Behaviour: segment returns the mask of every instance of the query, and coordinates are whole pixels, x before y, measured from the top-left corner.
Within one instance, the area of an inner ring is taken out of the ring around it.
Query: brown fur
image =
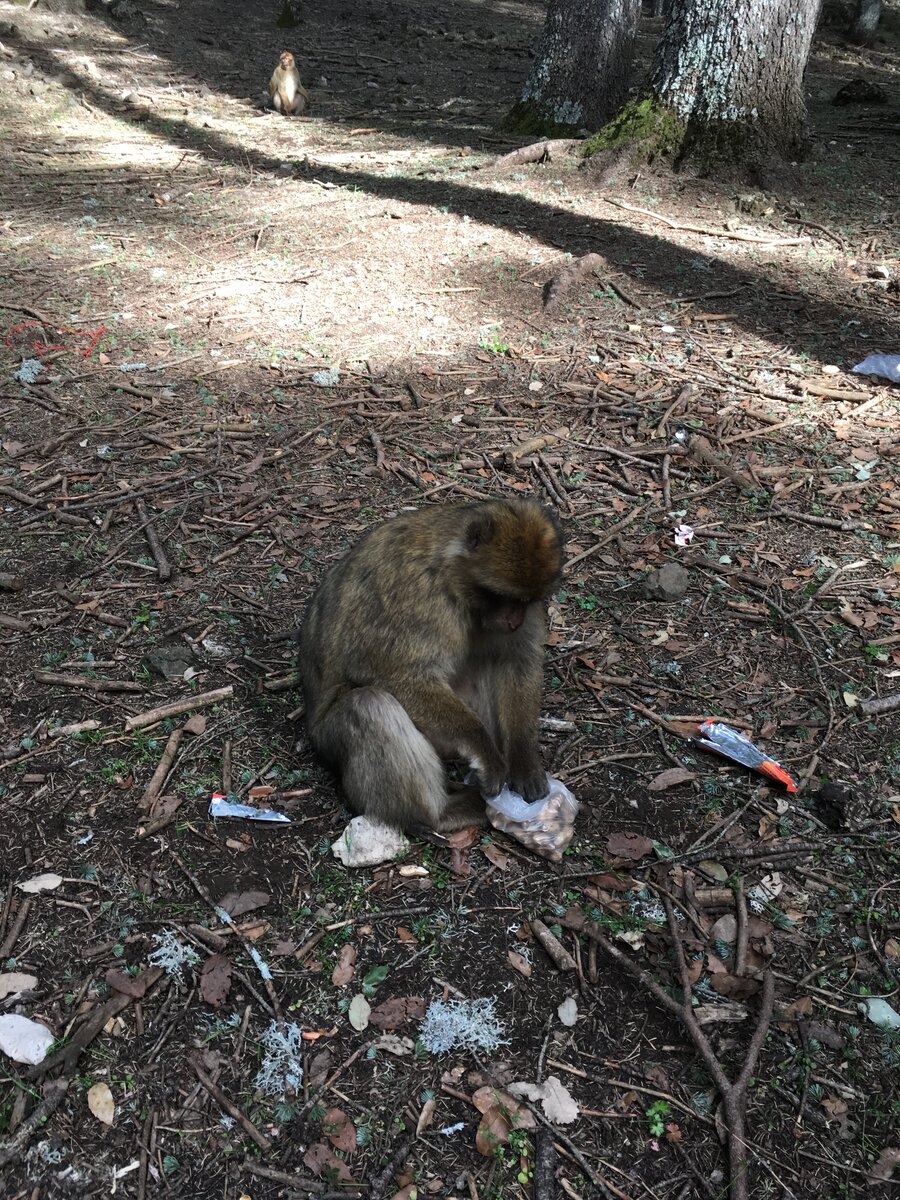
[[[483,796],[494,796],[506,783],[530,801],[545,795],[547,779],[538,754],[538,721],[546,622],[543,602],[561,574],[562,549],[559,531],[550,515],[534,501],[513,499],[425,509],[400,516],[371,530],[326,576],[310,602],[301,634],[300,672],[312,745],[339,770],[352,809],[402,828],[425,827],[443,832],[485,820]],[[475,771],[480,786],[455,795],[448,789],[443,762],[460,759]]]
[[[281,53],[278,64],[271,77],[269,85],[270,99],[273,107],[284,115],[302,115],[309,106],[309,96],[300,79],[293,54],[286,51]]]

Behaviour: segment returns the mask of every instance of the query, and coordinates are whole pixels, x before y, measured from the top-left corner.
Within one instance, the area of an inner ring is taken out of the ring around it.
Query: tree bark
[[[570,134],[584,127],[596,128],[616,110],[625,98],[640,12],[640,0],[549,0],[544,29],[537,46],[533,65],[520,95],[505,124],[509,130],[548,136]]]
[[[665,27],[655,57],[650,89],[660,105],[682,125],[684,132],[679,158],[698,153],[701,158],[747,159],[758,151],[794,157],[806,144],[806,113],[803,80],[821,0],[747,0],[739,5],[730,0],[671,0]]]
[[[881,0],[857,0],[854,16],[849,31],[850,39],[858,45],[870,45],[874,40],[877,33],[881,15]]]

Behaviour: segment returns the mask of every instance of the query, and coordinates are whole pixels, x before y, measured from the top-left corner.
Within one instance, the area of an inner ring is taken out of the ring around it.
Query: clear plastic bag
[[[506,787],[497,796],[486,801],[488,819],[493,827],[509,835],[534,852],[554,862],[559,862],[573,838],[575,817],[580,804],[562,782],[548,775],[548,791],[544,798],[528,804],[522,797]]]

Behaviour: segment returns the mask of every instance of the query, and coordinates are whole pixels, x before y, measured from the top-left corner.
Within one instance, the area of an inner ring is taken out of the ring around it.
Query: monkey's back
[[[299,672],[310,724],[343,690],[388,682],[397,669],[428,674],[449,672],[464,646],[457,633],[460,622],[452,586],[448,588],[448,571],[452,576],[452,552],[448,549],[464,528],[465,512],[472,506],[449,506],[402,514],[367,532],[338,563],[328,571],[309,603],[300,635]]]

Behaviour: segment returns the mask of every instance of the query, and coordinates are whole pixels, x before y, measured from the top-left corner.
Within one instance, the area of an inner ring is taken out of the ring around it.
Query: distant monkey
[[[555,520],[536,501],[500,499],[476,504],[433,507],[401,515],[369,531],[325,577],[310,602],[300,637],[300,672],[311,744],[338,770],[350,808],[396,827],[444,832],[485,822],[484,797],[494,797],[506,783],[530,802],[545,795],[548,781],[538,754],[538,725],[546,620],[544,602],[562,572],[562,541]],[[444,761],[460,761],[475,772],[478,787],[448,787]]]
[[[274,70],[269,83],[269,91],[272,107],[284,115],[303,115],[309,104],[309,96],[302,84],[293,54],[286,51],[281,53],[278,66]]]

